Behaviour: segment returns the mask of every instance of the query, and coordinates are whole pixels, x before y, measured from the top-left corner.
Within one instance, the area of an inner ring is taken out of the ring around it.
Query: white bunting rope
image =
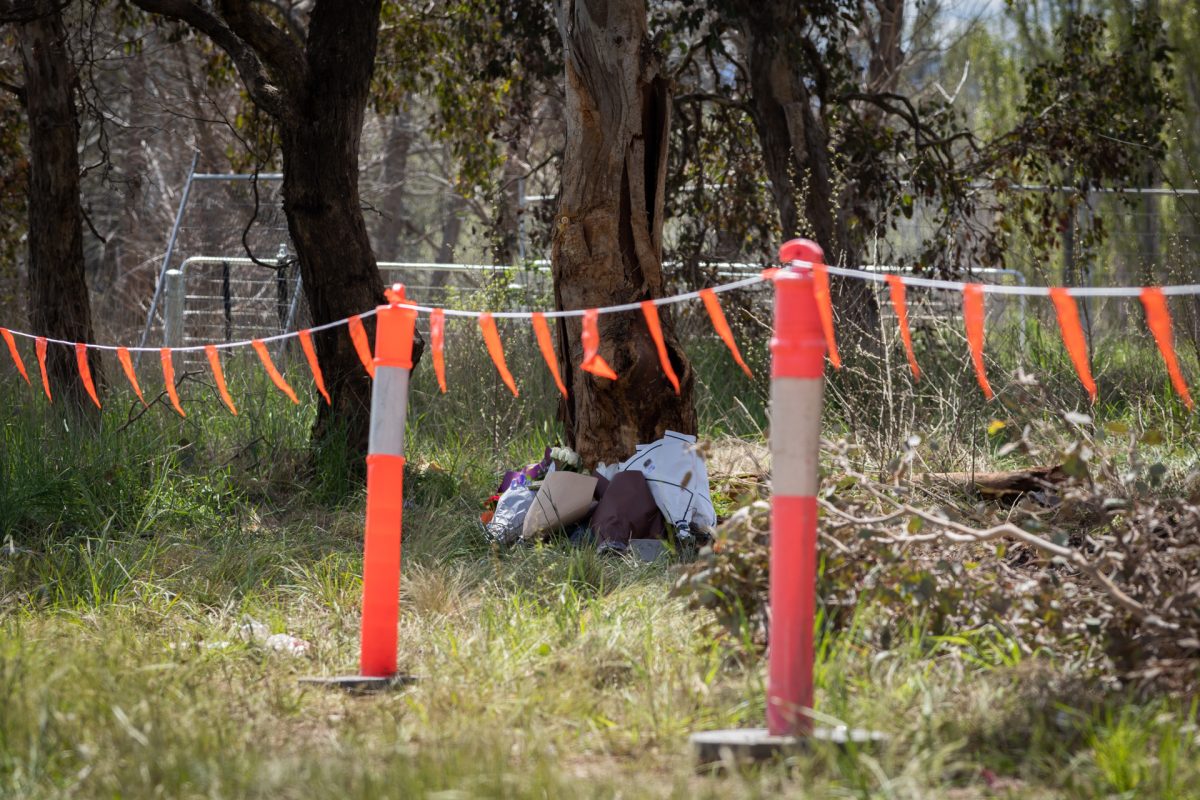
[[[988,294],[1049,297],[1053,287],[1039,286],[985,284],[924,278],[915,276],[899,275],[901,282],[908,286],[955,291],[960,292],[968,285],[978,285]],[[1071,297],[1139,297],[1144,287],[1063,287]],[[888,273],[827,266],[828,274],[875,282],[886,282]],[[1158,286],[1164,295],[1200,295],[1200,284]],[[809,262],[794,261],[792,265],[808,268],[812,266]]]
[[[106,351],[116,351],[124,349],[131,353],[138,352],[160,352],[164,347],[133,346],[129,347],[110,345],[86,343],[86,348]],[[48,343],[74,347],[76,343],[70,341],[38,336],[34,334],[9,329],[10,333],[15,336],[33,340],[42,339]],[[212,346],[219,350],[251,346],[256,340],[250,339],[223,343],[214,343]],[[300,330],[262,337],[258,341],[265,344],[299,336]],[[309,333],[313,333],[345,325],[353,318],[346,318],[306,329]],[[177,353],[196,352],[204,352],[209,345],[189,345],[165,348]],[[365,318],[376,314],[376,309],[371,309],[355,316]]]
[[[511,312],[490,312],[452,309],[420,305],[404,301],[403,305],[422,313],[430,313],[439,309],[447,316],[478,318],[487,312],[497,319],[529,319],[536,313],[531,311]],[[768,279],[761,275],[756,275],[729,283],[712,287],[710,291],[717,293],[732,291],[762,283]],[[124,349],[131,353],[140,352],[152,353],[162,351],[163,347],[141,346],[124,347],[113,345],[85,343],[85,347],[105,351],[116,351]],[[699,290],[651,300],[655,306],[661,306],[685,302],[700,298],[703,294]],[[74,347],[76,342],[40,336],[18,330],[8,329],[13,336],[34,340],[43,339],[48,343]],[[557,311],[547,311],[542,315],[547,318],[582,317],[588,312],[587,308]],[[628,303],[595,309],[602,314],[641,310],[641,303]],[[266,344],[300,336],[300,330],[262,337],[256,341]],[[309,334],[345,325],[354,317],[342,319],[305,329]],[[212,344],[219,350],[251,346],[255,340],[247,339],[237,341]],[[187,345],[169,348],[173,353],[204,352],[208,345]],[[376,314],[377,310],[373,308],[353,316],[364,319]]]
[[[890,275],[896,275],[905,286],[961,292],[968,286],[979,286],[984,293],[1011,296],[1049,297],[1053,287],[1039,286],[988,284],[927,278],[877,271],[826,266],[829,275],[878,283],[885,283]],[[503,311],[491,312],[444,308],[404,302],[407,306],[421,313],[441,312],[448,317],[477,318],[488,312],[495,319],[530,319],[535,311]],[[1071,297],[1139,297],[1144,287],[1063,287]],[[769,270],[765,272],[703,290],[721,293],[752,287],[770,280]],[[666,306],[701,299],[702,291],[696,290],[650,300],[656,306]],[[86,347],[102,351],[157,352],[164,348],[147,346],[122,347],[114,345],[85,343]],[[1158,286],[1166,296],[1200,295],[1200,284]],[[641,309],[640,301],[590,309],[599,314],[633,312]],[[23,331],[8,329],[13,336],[73,347],[76,342],[45,337]],[[541,311],[545,318],[577,318],[585,316],[589,309]],[[255,339],[211,344],[219,351],[251,346]],[[300,330],[262,337],[257,340],[267,344],[300,336]],[[306,329],[309,334],[346,325],[353,317],[342,319]],[[187,345],[169,348],[173,353],[203,352],[208,345]],[[813,263],[793,260],[790,267],[811,268]],[[376,309],[372,308],[354,316],[365,318],[375,315]]]
[[[712,287],[708,290],[698,290],[650,300],[657,307],[685,302],[702,298],[702,291],[720,293],[745,288],[765,282],[769,279],[760,274],[732,282]],[[447,316],[478,318],[485,312],[497,319],[524,319],[531,318],[535,312],[522,311],[516,312],[486,312],[450,309],[439,309]],[[641,302],[635,302],[591,309],[600,314],[641,311]],[[557,318],[584,317],[590,309],[573,309],[541,312],[546,319]],[[431,313],[437,308],[418,305],[406,304],[420,312]]]

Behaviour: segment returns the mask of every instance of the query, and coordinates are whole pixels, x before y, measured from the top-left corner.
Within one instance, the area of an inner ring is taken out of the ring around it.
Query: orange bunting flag
[[[680,383],[671,363],[665,342],[657,309],[653,301],[648,300],[641,303],[641,307],[651,338],[655,345],[664,374],[672,385],[676,394],[680,395]]]
[[[175,374],[171,351],[169,348],[160,348],[160,358],[166,391],[175,410],[182,417],[186,417],[186,413],[182,409],[175,385]]]
[[[332,404],[324,383],[323,376],[316,354],[311,336],[311,330],[304,329],[299,332],[299,337],[302,349],[318,390],[328,405]]]
[[[701,289],[700,294],[714,329],[730,351],[735,361],[748,377],[753,377],[751,370],[744,361],[738,349],[732,333],[715,292],[711,288]]]
[[[915,380],[919,381],[921,376],[920,369],[916,361],[908,319],[906,300],[906,286],[898,275],[888,274],[884,276],[890,291],[890,298],[896,314],[902,340],[910,368]]]
[[[1175,353],[1173,341],[1172,323],[1166,299],[1161,289],[1157,287],[1142,288],[1140,298],[1146,313],[1147,324],[1156,342],[1164,361],[1173,386],[1189,410],[1193,409],[1194,405]]]
[[[490,313],[483,311],[478,320],[489,355],[502,379],[515,397],[519,395],[514,379],[506,364],[502,346],[494,319]]]
[[[0,328],[0,334],[6,342],[9,352],[16,367],[19,373],[26,383],[31,385],[24,363],[16,346],[14,338],[10,331],[5,328]]]
[[[984,307],[983,288],[981,284],[966,284],[963,289],[963,311],[965,328],[970,351],[979,384],[986,398],[990,400],[995,396],[987,378],[983,357],[984,335]]]
[[[582,340],[584,355],[580,368],[584,371],[611,380],[616,380],[618,376],[599,353],[600,339],[598,328],[598,309],[589,309],[584,312],[582,334]]]
[[[812,264],[813,287],[818,313],[824,333],[828,349],[828,356],[831,364],[837,369],[842,368],[835,338],[834,322],[829,279],[826,265],[818,262]]]
[[[47,345],[47,339],[44,337],[37,337],[35,341],[35,351],[39,365],[41,378],[44,391],[48,400],[52,403],[53,401],[48,378],[46,365]]]
[[[368,339],[362,320],[358,314],[349,318],[348,330],[358,356],[369,376],[373,379],[375,375],[375,367],[372,353]]]
[[[447,390],[445,374],[444,351],[445,316],[443,308],[434,308],[430,316],[430,328],[432,359],[436,378],[441,392],[445,394]]]
[[[1081,382],[1087,391],[1092,403],[1096,403],[1098,395],[1096,384],[1091,373],[1086,340],[1081,326],[1076,303],[1065,287],[1050,288],[1050,296],[1055,308],[1061,334],[1065,348]]]
[[[234,416],[238,416],[238,412],[228,391],[218,351],[212,343],[205,345],[205,352],[216,382],[219,394],[222,400]]]
[[[252,345],[264,367],[273,384],[294,403],[298,405],[299,401],[291,386],[287,383],[274,364],[263,341],[259,339],[253,339]]]
[[[536,339],[541,353],[554,379],[556,386],[564,398],[568,397],[567,390],[562,380],[554,347],[550,332],[543,313],[535,312],[532,316],[532,323]]]
[[[97,408],[101,408],[88,361],[87,345],[83,343],[76,343],[75,348],[76,358],[80,377],[86,391]]]
[[[122,368],[136,395],[144,406],[147,405],[137,380],[136,374],[129,351],[124,347],[118,347],[117,352],[118,360]]]

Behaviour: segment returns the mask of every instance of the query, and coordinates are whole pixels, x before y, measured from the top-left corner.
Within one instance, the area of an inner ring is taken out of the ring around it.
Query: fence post
[[[295,277],[291,287],[290,299],[287,303],[286,313],[281,320],[281,333],[286,333],[291,331],[295,322],[299,302],[302,291],[302,280],[298,263],[294,265]],[[286,243],[281,243],[276,256],[279,267],[279,275],[283,276],[284,281],[282,295],[288,295],[286,273],[292,260]],[[281,339],[277,349],[277,355],[282,358],[291,339]]]
[[[360,645],[360,675],[329,678],[301,679],[305,682],[320,683],[360,691],[386,688],[411,682],[413,677],[397,674],[397,643],[403,499],[403,473],[405,462],[405,429],[416,310],[403,304],[403,288],[398,283],[388,294],[390,304],[377,308],[373,385],[367,462],[367,490],[363,569],[363,603]]]
[[[163,274],[164,316],[164,332],[163,346],[169,348],[178,348],[184,344],[184,327],[185,287],[184,273],[177,269],[170,269]]]
[[[174,251],[183,217],[196,173],[200,153],[197,149],[194,153],[167,245],[160,269],[159,278],[148,310],[145,324],[139,342],[139,347],[134,356],[135,365],[140,365],[141,348],[146,344],[161,294],[165,287],[165,274],[170,263]]]

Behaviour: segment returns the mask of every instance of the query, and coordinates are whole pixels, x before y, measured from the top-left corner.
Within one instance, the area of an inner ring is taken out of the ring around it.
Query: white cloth
[[[693,527],[708,530],[716,527],[716,514],[710,496],[706,464],[703,458],[695,449],[696,437],[667,430],[662,439],[648,444],[639,444],[629,459],[614,465],[600,464],[596,472],[610,480],[618,471],[637,470],[644,474],[656,503],[666,518],[679,530],[687,531]]]

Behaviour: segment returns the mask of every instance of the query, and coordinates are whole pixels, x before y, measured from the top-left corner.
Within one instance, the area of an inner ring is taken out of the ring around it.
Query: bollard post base
[[[326,688],[337,688],[352,694],[371,694],[403,688],[417,682],[417,677],[403,673],[385,677],[371,676],[349,675],[326,677],[306,677],[297,679],[302,687],[312,686]]]
[[[840,727],[830,728],[816,728],[808,736],[785,736],[771,735],[766,728],[717,730],[693,734],[690,739],[696,758],[698,767],[704,768],[731,762],[738,765],[758,763],[805,751],[814,743],[830,743],[843,748],[872,746],[883,742],[887,738],[880,732]]]

